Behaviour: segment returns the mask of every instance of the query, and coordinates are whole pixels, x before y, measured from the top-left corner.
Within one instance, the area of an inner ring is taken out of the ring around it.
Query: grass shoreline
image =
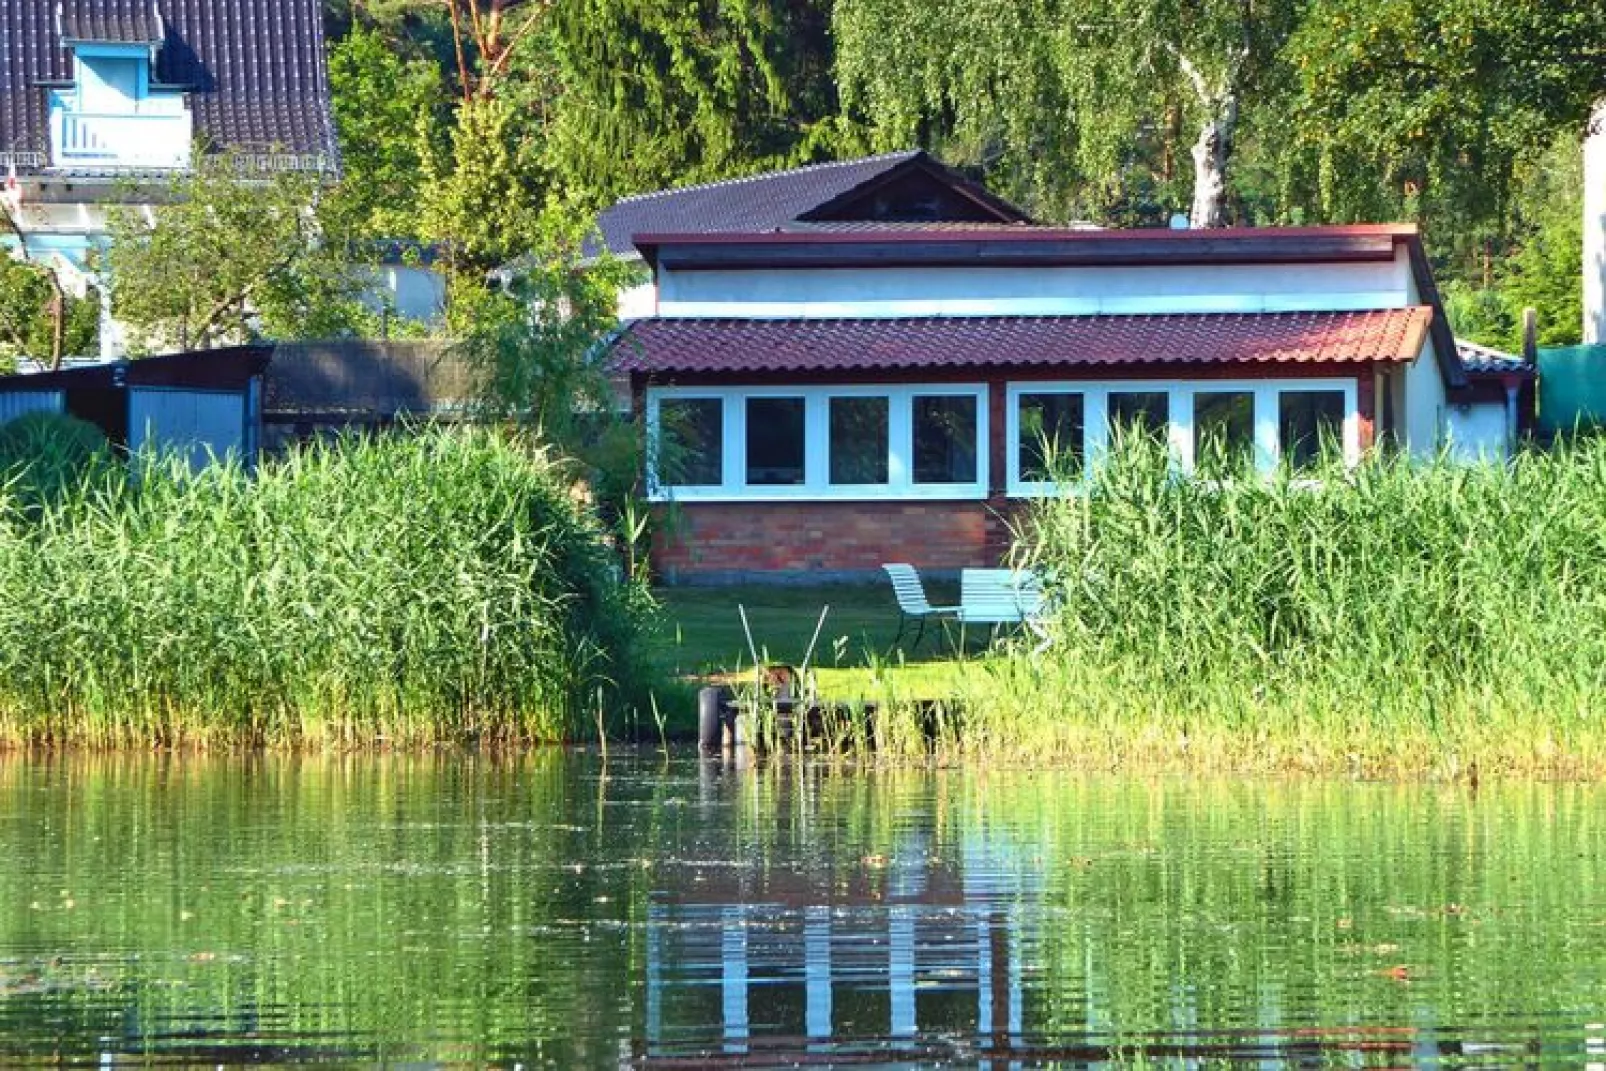
[[[1029,766],[1067,770],[1469,781],[1513,776],[1571,780],[1606,778],[1606,439],[1522,456],[1506,466],[1367,462],[1355,470],[1327,469],[1315,484],[1287,478],[1210,486],[1170,478],[1150,457],[1122,457],[1100,470],[1089,493],[1039,502],[1017,521],[1020,560],[1043,572],[1058,603],[1047,648],[1019,642],[956,661],[931,640],[911,658],[888,655],[898,616],[886,587],[665,589],[660,605],[614,578],[599,529],[556,461],[492,434],[434,432],[408,439],[348,441],[303,452],[252,477],[224,467],[199,475],[98,476],[45,503],[0,496],[0,752],[48,746],[120,749],[499,750],[554,743],[692,747],[696,685],[720,673],[742,681],[753,661],[736,607],[743,605],[765,659],[800,663],[823,605],[833,606],[812,662],[825,702],[877,701],[884,725],[877,752],[826,756],[845,763]],[[930,700],[947,704],[929,735]]]

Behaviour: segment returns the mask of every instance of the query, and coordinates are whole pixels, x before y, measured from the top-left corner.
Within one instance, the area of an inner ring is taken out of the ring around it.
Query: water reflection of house
[[[1023,1023],[1022,940],[1018,902],[1037,885],[1008,846],[979,835],[967,837],[956,858],[943,857],[923,834],[908,834],[886,853],[845,870],[825,860],[809,870],[758,866],[708,866],[654,894],[647,922],[645,1057],[684,1055],[703,1046],[734,1053],[788,1046],[840,1050],[866,1044],[909,1046],[940,1037],[950,1049],[985,1049],[1020,1038]]]

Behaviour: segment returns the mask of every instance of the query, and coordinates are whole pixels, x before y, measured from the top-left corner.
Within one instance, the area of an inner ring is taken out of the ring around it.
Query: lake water
[[[1228,1059],[1352,1064],[1606,1062],[1606,791],[1582,786],[1435,786],[1079,777],[1046,772],[859,772],[797,767],[742,771],[692,760],[547,753],[510,761],[457,756],[344,758],[0,757],[0,1065],[294,1062],[696,1067],[810,1064],[999,1066]]]

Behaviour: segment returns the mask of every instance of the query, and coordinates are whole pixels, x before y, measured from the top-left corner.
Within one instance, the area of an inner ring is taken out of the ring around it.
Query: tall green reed
[[[1135,443],[1095,471],[1078,492],[1040,501],[1018,519],[1017,556],[1047,577],[1057,605],[1044,646],[1032,635],[964,677],[956,697],[965,714],[941,745],[954,754],[985,752],[1113,766],[1139,760],[1204,764],[1215,768],[1334,767],[1365,772],[1515,768],[1567,773],[1606,769],[1606,439],[1523,453],[1506,464],[1373,458],[1351,469],[1333,461],[1316,471],[1212,482],[1179,477],[1153,449]]]
[[[598,703],[613,717],[638,700],[645,681],[641,639],[652,606],[645,592],[620,582],[601,534],[559,460],[491,431],[427,429],[413,436],[347,438],[307,447],[249,473],[232,461],[192,474],[176,460],[137,456],[125,467],[96,470],[40,508],[0,489],[0,739],[15,743],[164,744],[223,742],[342,745],[452,741],[556,741],[594,733]]]

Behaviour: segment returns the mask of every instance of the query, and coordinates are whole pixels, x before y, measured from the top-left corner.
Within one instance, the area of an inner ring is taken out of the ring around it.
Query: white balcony
[[[165,108],[159,112],[119,114],[80,112],[58,105],[51,110],[52,162],[58,168],[121,169],[181,169],[189,167],[193,134],[193,118],[188,109]]]

